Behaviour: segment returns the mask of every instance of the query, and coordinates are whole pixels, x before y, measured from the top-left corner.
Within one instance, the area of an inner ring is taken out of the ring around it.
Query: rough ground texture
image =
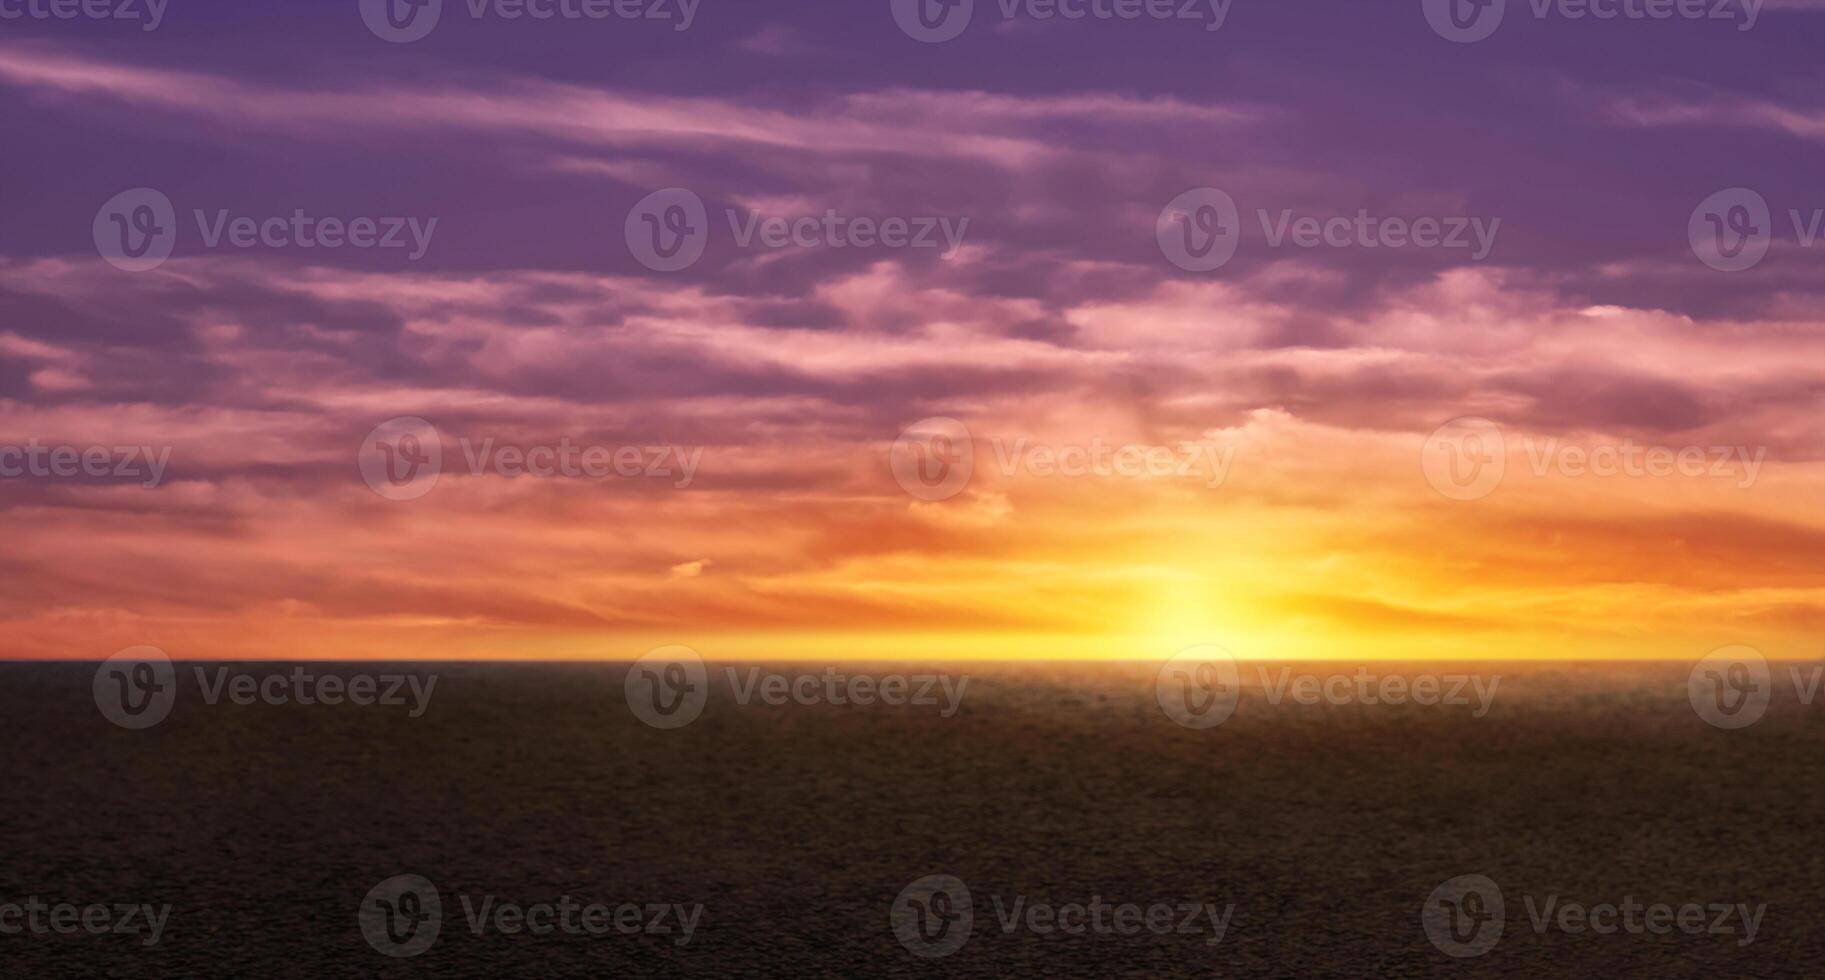
[[[968,674],[961,711],[945,719],[933,707],[740,706],[720,669],[703,717],[679,731],[657,731],[635,720],[623,699],[623,665],[318,665],[312,671],[437,673],[430,710],[415,720],[403,708],[206,705],[189,664],[171,717],[145,732],[115,728],[91,702],[92,665],[0,664],[0,726],[7,743],[6,809],[0,819],[0,900],[172,904],[171,920],[156,947],[125,936],[0,935],[0,973],[7,976],[330,977],[800,976],[1815,977],[1825,956],[1821,714],[1781,681],[1766,718],[1739,732],[1711,728],[1686,703],[1686,666],[1396,665],[1386,671],[1502,675],[1487,717],[1462,706],[1273,705],[1251,689],[1226,724],[1198,732],[1170,723],[1155,704],[1153,668],[1139,665],[888,665],[850,670]],[[694,937],[473,934],[459,901],[540,902],[567,895],[580,902],[705,903]],[[1534,930],[1524,900],[1767,904],[1756,935],[1594,935]],[[1235,904],[1225,936],[1004,932],[994,904],[1091,902]],[[1420,909],[1438,883],[1466,872],[1488,875],[1506,895],[1505,935],[1490,953],[1469,960],[1443,956],[1422,931]],[[976,915],[968,943],[945,959],[916,958],[895,940],[888,913],[902,887],[931,872],[957,875],[971,890]],[[408,872],[436,884],[445,907],[438,941],[415,959],[386,958],[364,941],[356,910],[375,883]],[[1295,665],[1322,674],[1355,666]],[[258,675],[289,666],[241,665]]]

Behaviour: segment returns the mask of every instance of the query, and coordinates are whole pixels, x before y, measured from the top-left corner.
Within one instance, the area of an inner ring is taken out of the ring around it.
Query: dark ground
[[[1228,723],[1200,732],[1172,725],[1155,706],[1152,665],[948,665],[971,679],[959,715],[945,720],[933,708],[737,706],[720,678],[702,718],[677,732],[646,728],[626,709],[622,665],[317,665],[338,674],[404,669],[440,675],[428,712],[411,720],[403,708],[204,705],[188,666],[172,716],[145,732],[115,728],[90,700],[95,664],[0,664],[0,730],[6,738],[6,803],[0,822],[0,900],[173,904],[163,941],[147,949],[135,937],[0,935],[0,975],[12,977],[1119,976],[1819,977],[1825,957],[1825,760],[1819,713],[1780,688],[1767,718],[1740,732],[1710,728],[1685,701],[1686,666],[1403,665],[1386,670],[1502,674],[1493,712],[1477,720],[1463,707],[1270,705],[1249,693]],[[696,937],[684,948],[665,937],[473,936],[464,925],[458,893],[524,903],[570,895],[585,901],[706,903]],[[1756,942],[1741,948],[1737,936],[1536,934],[1520,897],[1555,895],[1568,902],[1767,903]],[[1032,902],[1236,903],[1227,937],[1003,934],[989,902],[1018,895]],[[925,961],[902,949],[889,929],[889,909],[901,887],[935,871],[964,879],[977,902],[973,935],[954,956]],[[1508,900],[1505,938],[1484,957],[1452,960],[1428,943],[1418,913],[1435,884],[1464,873],[1488,874]],[[432,880],[444,896],[444,930],[418,958],[392,959],[370,949],[357,925],[357,905],[380,880],[409,871]]]

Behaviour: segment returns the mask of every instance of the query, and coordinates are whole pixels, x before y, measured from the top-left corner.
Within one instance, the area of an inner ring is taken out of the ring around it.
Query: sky
[[[0,657],[93,659],[146,643],[179,658],[629,658],[674,643],[714,658],[1157,658],[1212,642],[1243,658],[1691,658],[1739,642],[1775,657],[1817,657],[1825,612],[1824,329],[1825,3],[1696,4],[1577,0],[1155,3],[645,0],[585,1],[456,0],[426,7],[355,0],[0,0]]]

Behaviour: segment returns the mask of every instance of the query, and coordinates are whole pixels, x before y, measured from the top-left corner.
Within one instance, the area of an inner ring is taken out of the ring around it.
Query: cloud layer
[[[1165,656],[1178,644],[1218,641],[1247,656],[1697,656],[1723,643],[1758,642],[1772,655],[1810,655],[1822,603],[1820,248],[1802,234],[1825,189],[1800,168],[1706,149],[1719,142],[1800,151],[1820,138],[1801,63],[1780,80],[1664,84],[1665,56],[1574,57],[1593,37],[1529,24],[1468,60],[1414,17],[1368,34],[1454,64],[1457,98],[1355,52],[1336,60],[1323,87],[1242,46],[1244,32],[1297,55],[1363,28],[1359,9],[1304,35],[1240,5],[1220,33],[1188,41],[1160,25],[1078,25],[971,37],[1005,53],[1000,73],[980,71],[878,24],[846,34],[834,6],[793,27],[751,11],[594,71],[560,38],[542,60],[489,46],[470,24],[402,49],[309,13],[298,30],[338,38],[308,65],[52,32],[0,44],[0,124],[37,136],[0,169],[25,195],[0,234],[0,411],[9,444],[169,449],[161,481],[29,474],[0,480],[5,655],[85,658],[148,642],[181,656],[632,656],[661,643],[690,643],[710,655]],[[1749,185],[1799,220],[1752,270],[1723,274],[1701,263],[1685,233],[1694,207],[1714,190]],[[210,220],[438,218],[422,261],[395,250],[210,242]],[[742,242],[743,222],[827,217],[968,222],[957,250]],[[123,272],[97,255],[90,228],[103,201],[133,186],[164,192],[179,230],[172,257],[150,272]],[[1176,267],[1158,241],[1162,206],[1198,186],[1222,187],[1238,205],[1237,257],[1209,274]],[[702,260],[674,274],[649,269],[624,233],[636,202],[667,186],[695,192],[711,228]],[[427,420],[442,439],[442,476],[424,497],[388,501],[362,478],[370,431],[400,416]],[[974,472],[959,494],[929,501],[895,479],[895,441],[909,424],[941,415],[967,427]],[[1437,428],[1464,415],[1496,423],[1503,480],[1471,500],[1427,477]],[[496,453],[570,445],[645,452],[639,474],[511,476]],[[1490,254],[1364,242],[1359,228],[1500,218]],[[1603,463],[1658,451],[1704,461],[1667,474],[1603,471]],[[1350,228],[1341,243],[1274,240],[1276,220]],[[671,70],[691,44],[723,52],[718,78]],[[1514,126],[1467,140],[1494,103],[1513,108]],[[1053,70],[1068,50],[1130,75]],[[1207,55],[1225,52],[1197,83],[1173,84]],[[1111,466],[1061,474],[1105,447]]]

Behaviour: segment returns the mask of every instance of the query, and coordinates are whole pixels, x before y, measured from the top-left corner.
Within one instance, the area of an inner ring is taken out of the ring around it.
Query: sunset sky
[[[1514,0],[1494,37],[1456,44],[1429,28],[1420,0],[1350,3],[1234,1],[1217,31],[1186,21],[1035,20],[982,0],[962,37],[924,44],[897,27],[888,0],[702,1],[688,30],[671,21],[506,21],[449,0],[429,37],[401,44],[375,36],[352,1],[171,0],[160,25],[0,19],[0,443],[170,448],[163,479],[23,476],[0,479],[0,657],[93,659],[145,643],[179,658],[628,658],[673,643],[715,658],[1157,657],[1215,642],[1243,657],[1696,657],[1741,642],[1777,658],[1825,654],[1825,237],[1808,242],[1825,199],[1825,4],[1768,0],[1755,23],[1564,20]],[[693,476],[518,476],[471,472],[463,446],[678,447]],[[963,234],[956,249],[742,243],[736,215],[943,219]],[[212,221],[312,217],[437,220],[421,257],[406,249],[209,243]],[[1275,240],[1275,221],[1475,218],[1496,230],[1488,250]],[[159,190],[175,207],[176,248],[156,269],[127,272],[98,255],[99,208],[135,187]],[[1769,207],[1773,243],[1752,269],[1719,272],[1687,233],[1702,202],[1728,188],[1752,188]],[[369,487],[360,456],[377,425],[423,418],[442,439],[442,475],[422,497],[393,500]],[[961,422],[975,466],[955,496],[924,500],[895,480],[895,439],[930,417]],[[677,272],[650,269],[631,243],[641,201],[670,187],[699,195],[710,227],[702,259]],[[1191,272],[1170,261],[1168,201],[1207,186],[1234,199],[1241,239],[1220,268]],[[1486,495],[1461,500],[1428,480],[1429,438],[1461,416],[1493,422],[1505,475]],[[1196,471],[1058,475],[1017,452],[1151,446]],[[1699,450],[1702,473],[1592,475],[1565,459],[1607,448]]]

